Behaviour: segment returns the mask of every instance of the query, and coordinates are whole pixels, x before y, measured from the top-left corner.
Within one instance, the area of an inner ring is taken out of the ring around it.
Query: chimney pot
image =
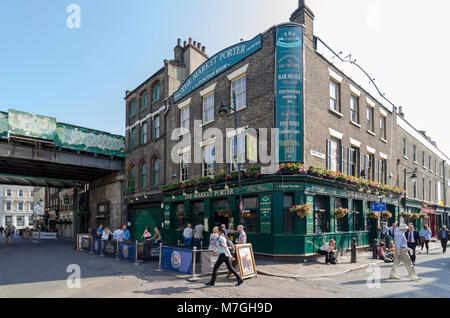
[[[194,48],[196,45],[197,47],[197,41],[193,41]]]
[[[201,44],[199,41],[197,44],[197,48],[200,49],[201,49]]]
[[[184,41],[183,43],[185,48],[187,45],[187,41]]]
[[[177,46],[181,46],[181,40],[179,37],[177,41]]]
[[[202,46],[202,52],[206,52],[206,47],[204,46]]]
[[[189,38],[189,44],[192,45],[192,38]]]

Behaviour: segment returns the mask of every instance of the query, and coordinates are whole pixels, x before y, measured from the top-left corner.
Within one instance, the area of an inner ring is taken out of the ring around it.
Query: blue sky
[[[163,66],[163,60],[173,58],[173,51],[177,38],[187,39],[191,37],[205,45],[210,56],[222,49],[238,42],[242,38],[247,40],[274,25],[288,20],[291,12],[297,7],[298,0],[164,0],[1,0],[0,8],[0,110],[11,108],[56,117],[58,121],[123,134],[125,123],[125,108],[123,99],[125,90],[134,88]],[[315,12],[315,32],[336,50],[351,53],[376,80],[381,89],[395,104],[404,106],[406,116],[418,129],[425,130],[450,155],[450,141],[448,137],[448,77],[450,67],[447,61],[450,48],[450,21],[446,15],[450,10],[450,2],[445,0],[430,0],[425,3],[419,0],[342,0],[306,0],[307,5]],[[66,25],[67,14],[66,9],[71,3],[81,6],[81,29],[68,29]]]

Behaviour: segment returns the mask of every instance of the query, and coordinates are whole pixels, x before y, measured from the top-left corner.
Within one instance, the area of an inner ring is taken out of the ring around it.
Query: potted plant
[[[392,213],[388,211],[383,211],[382,214],[382,218],[385,219],[390,219],[392,217]]]
[[[230,218],[232,216],[232,212],[230,208],[225,208],[227,209],[222,209],[217,212],[217,215],[224,218]]]
[[[378,213],[373,211],[369,211],[368,213],[367,211],[367,217],[373,219],[379,218],[378,217]]]
[[[400,215],[404,218],[407,219],[411,218],[411,213],[405,212],[404,212]]]
[[[417,219],[421,216],[417,213],[412,213],[411,216],[412,219]]]
[[[331,213],[337,218],[343,218],[348,214],[350,213],[349,209],[345,208],[337,208],[339,209],[332,210]]]
[[[305,203],[307,204],[293,206],[289,211],[290,213],[294,213],[298,216],[302,218],[303,218],[308,215],[310,216],[312,212],[312,207],[309,203]]]
[[[421,219],[427,219],[428,217],[428,215],[424,213],[420,213],[419,216]]]

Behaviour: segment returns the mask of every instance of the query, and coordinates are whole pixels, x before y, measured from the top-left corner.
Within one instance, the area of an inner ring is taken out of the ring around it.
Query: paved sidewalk
[[[379,259],[373,259],[372,251],[357,252],[357,263],[351,263],[351,254],[348,252],[342,256],[338,252],[338,264],[334,265],[325,265],[324,256],[322,256],[304,263],[285,262],[262,259],[256,259],[256,265],[258,273],[259,274],[284,278],[299,278],[308,279],[329,277],[341,275],[353,271],[365,268],[369,266],[369,264],[384,264],[384,261]],[[443,251],[440,242],[430,242],[430,251],[435,250]],[[426,255],[426,251],[422,252],[420,250],[420,246],[416,250],[417,259],[419,262],[421,258]]]

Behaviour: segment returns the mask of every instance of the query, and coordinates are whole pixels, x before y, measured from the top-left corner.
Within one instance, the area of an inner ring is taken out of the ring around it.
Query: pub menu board
[[[170,227],[170,222],[171,214],[170,205],[165,205],[164,208],[164,227],[167,229],[171,228]]]
[[[309,215],[306,216],[306,234],[313,234],[314,232],[314,212]],[[311,205],[312,209],[313,212],[314,210],[314,196],[306,196],[306,202]]]
[[[302,162],[303,158],[303,74],[303,29],[300,25],[287,24],[276,27],[276,81],[276,126],[279,130],[279,162]]]
[[[90,237],[88,236],[83,236],[82,238],[81,236],[80,249],[89,250],[90,250]]]
[[[272,211],[271,200],[271,195],[262,195],[260,198],[260,233],[266,233],[271,234]]]
[[[103,250],[104,254],[111,255],[115,255],[116,253],[116,242],[114,241],[104,240],[103,243]]]

